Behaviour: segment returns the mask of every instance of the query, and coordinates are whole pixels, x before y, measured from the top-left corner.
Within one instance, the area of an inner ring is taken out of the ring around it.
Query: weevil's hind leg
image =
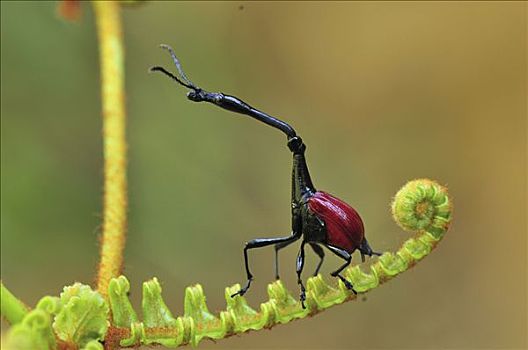
[[[323,250],[320,246],[315,243],[309,243],[314,252],[319,256],[320,260],[317,266],[313,275],[313,276],[317,276],[322,265],[324,260],[325,254]]]
[[[338,277],[345,285],[345,286],[355,294],[357,294],[358,293],[354,290],[353,285],[340,274],[343,269],[350,265],[352,258],[351,254],[346,251],[346,250],[329,245],[324,245],[332,252],[346,261],[342,266],[335,271],[330,274],[334,277]]]
[[[278,254],[279,250],[295,242],[293,241],[288,241],[290,242],[285,242],[277,244],[275,244],[275,276],[276,280],[279,280],[280,279],[279,272],[279,256]]]
[[[246,293],[250,286],[253,278],[249,268],[248,255],[248,250],[256,248],[259,248],[275,244],[285,243],[286,242],[292,242],[297,240],[301,237],[301,233],[293,232],[290,236],[286,237],[274,238],[265,238],[255,239],[247,242],[244,248],[244,255],[245,267],[247,275],[247,280],[246,285],[237,292],[231,295],[231,297],[238,295],[242,296]]]
[[[361,258],[362,262],[365,262],[365,255],[369,256],[370,258],[372,255],[379,256],[380,256],[384,253],[375,252],[373,251],[368,242],[366,238],[367,237],[364,237],[358,248],[361,254]]]
[[[301,245],[299,253],[297,259],[296,270],[298,278],[297,282],[300,286],[301,291],[300,294],[300,299],[303,310],[304,309],[306,308],[304,301],[306,300],[305,286],[303,284],[301,276],[304,265],[304,260],[305,254],[304,249],[305,241],[303,241]]]

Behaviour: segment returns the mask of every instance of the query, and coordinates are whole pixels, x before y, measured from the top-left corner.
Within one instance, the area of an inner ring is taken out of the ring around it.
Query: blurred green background
[[[168,54],[157,47],[161,42],[174,46],[190,78],[206,89],[234,94],[265,111],[291,122],[308,145],[307,157],[316,186],[349,201],[363,215],[370,244],[378,250],[394,250],[408,236],[393,223],[388,209],[392,195],[409,179],[428,176],[448,186],[455,205],[453,226],[436,251],[412,270],[354,302],[334,308],[314,318],[213,343],[205,340],[200,346],[217,349],[246,348],[420,348],[523,348],[527,346],[526,115],[526,2],[495,3],[341,3],[152,2],[123,9],[126,55],[129,162],[129,223],[125,272],[131,281],[133,301],[139,309],[141,282],[156,275],[162,282],[166,301],[175,314],[182,314],[184,287],[197,282],[203,284],[211,311],[224,309],[224,287],[244,280],[242,244],[252,238],[289,234],[290,158],[283,134],[256,122],[207,105],[189,103],[184,90],[161,75],[147,74],[147,68],[158,63],[173,70]],[[57,295],[63,286],[78,281],[92,283],[97,262],[102,208],[102,152],[98,55],[92,8],[84,2],[80,23],[70,23],[56,17],[56,2],[1,2],[1,264],[2,281],[31,306],[44,294]],[[255,306],[266,299],[266,284],[273,280],[273,249],[263,249],[250,255],[256,279],[247,299]],[[293,245],[282,253],[282,275],[287,286],[297,295],[294,270],[296,250]],[[327,273],[340,262],[328,256],[322,272]],[[306,271],[312,271],[317,259],[309,252]]]

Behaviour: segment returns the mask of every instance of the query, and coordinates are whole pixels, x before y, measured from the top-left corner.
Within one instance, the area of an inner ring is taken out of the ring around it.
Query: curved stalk
[[[261,304],[259,311],[252,309],[244,297],[231,298],[231,294],[240,289],[239,285],[227,287],[225,293],[227,307],[217,315],[210,313],[202,287],[198,284],[186,289],[184,301],[184,316],[174,317],[162,299],[160,285],[156,278],[144,283],[142,307],[143,321],[140,322],[128,299],[129,281],[123,276],[112,280],[109,287],[109,300],[112,313],[112,323],[104,343],[110,346],[135,347],[141,344],[146,345],[160,344],[169,347],[175,347],[186,344],[197,345],[204,337],[215,340],[252,330],[259,330],[317,314],[328,308],[358,298],[340,280],[338,286],[331,286],[319,275],[307,281],[306,303],[307,309],[302,309],[300,302],[288,292],[280,280],[268,285],[269,300]],[[343,274],[360,294],[374,289],[412,267],[431,252],[443,237],[449,226],[452,207],[445,188],[428,179],[410,181],[396,195],[392,206],[393,216],[397,223],[405,230],[415,232],[415,236],[404,242],[398,251],[385,253],[365,271],[358,265],[347,268]]]

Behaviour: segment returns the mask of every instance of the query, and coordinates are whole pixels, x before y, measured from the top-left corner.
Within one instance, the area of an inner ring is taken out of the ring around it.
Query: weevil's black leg
[[[320,260],[313,275],[313,276],[317,276],[324,260],[325,254],[322,248],[318,245],[314,243],[310,243],[311,248],[313,249],[315,253],[319,256]]]
[[[370,258],[372,255],[381,256],[382,254],[383,253],[375,252],[373,251],[368,242],[366,238],[367,237],[364,237],[358,248],[361,254],[361,258],[362,262],[365,262],[365,255],[368,255]]]
[[[286,237],[274,238],[267,238],[255,239],[247,242],[244,248],[244,255],[245,267],[247,275],[247,280],[246,285],[237,292],[231,295],[231,297],[238,295],[242,296],[246,293],[249,288],[253,278],[253,276],[250,271],[249,267],[248,254],[248,250],[251,249],[258,248],[280,243],[291,242],[298,240],[301,236],[300,232],[293,232],[291,236]]]
[[[275,276],[278,281],[280,279],[279,272],[279,261],[278,254],[279,250],[295,242],[293,241],[288,241],[290,242],[286,242],[280,243],[275,245]]]
[[[344,264],[339,268],[335,271],[330,274],[333,275],[331,276],[340,278],[347,288],[347,289],[352,290],[353,294],[357,294],[357,292],[353,289],[353,285],[341,275],[340,276],[340,272],[348,266],[350,265],[352,258],[351,254],[349,253],[345,250],[329,245],[325,245],[328,249],[338,256],[347,261],[346,262],[345,264]]]
[[[300,299],[302,307],[304,310],[306,307],[304,301],[306,300],[305,287],[302,281],[302,280],[301,276],[304,265],[304,259],[305,255],[304,250],[305,241],[303,241],[301,245],[299,253],[297,257],[297,259],[296,270],[298,278],[297,282],[300,286]]]

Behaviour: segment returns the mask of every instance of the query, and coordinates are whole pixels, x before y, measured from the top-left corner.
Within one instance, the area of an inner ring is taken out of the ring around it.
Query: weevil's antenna
[[[180,76],[180,79],[173,74],[164,68],[160,66],[155,66],[148,69],[152,72],[157,71],[161,72],[165,74],[176,81],[180,84],[186,87],[196,91],[202,90],[196,86],[186,75],[183,70],[182,66],[176,55],[174,51],[170,46],[161,43],[160,47],[167,50],[170,54]]]
[[[161,44],[160,47],[164,49],[168,50],[179,73],[183,80],[184,80],[191,86],[195,86],[193,87],[197,88],[188,78],[184,72],[182,66],[180,62],[176,56],[174,51],[169,45]]]
[[[198,88],[197,88],[193,85],[188,84],[182,81],[177,77],[175,75],[168,71],[164,68],[160,66],[154,66],[150,68],[149,71],[153,72],[158,71],[163,73],[171,78],[183,86],[194,90],[198,90]]]

